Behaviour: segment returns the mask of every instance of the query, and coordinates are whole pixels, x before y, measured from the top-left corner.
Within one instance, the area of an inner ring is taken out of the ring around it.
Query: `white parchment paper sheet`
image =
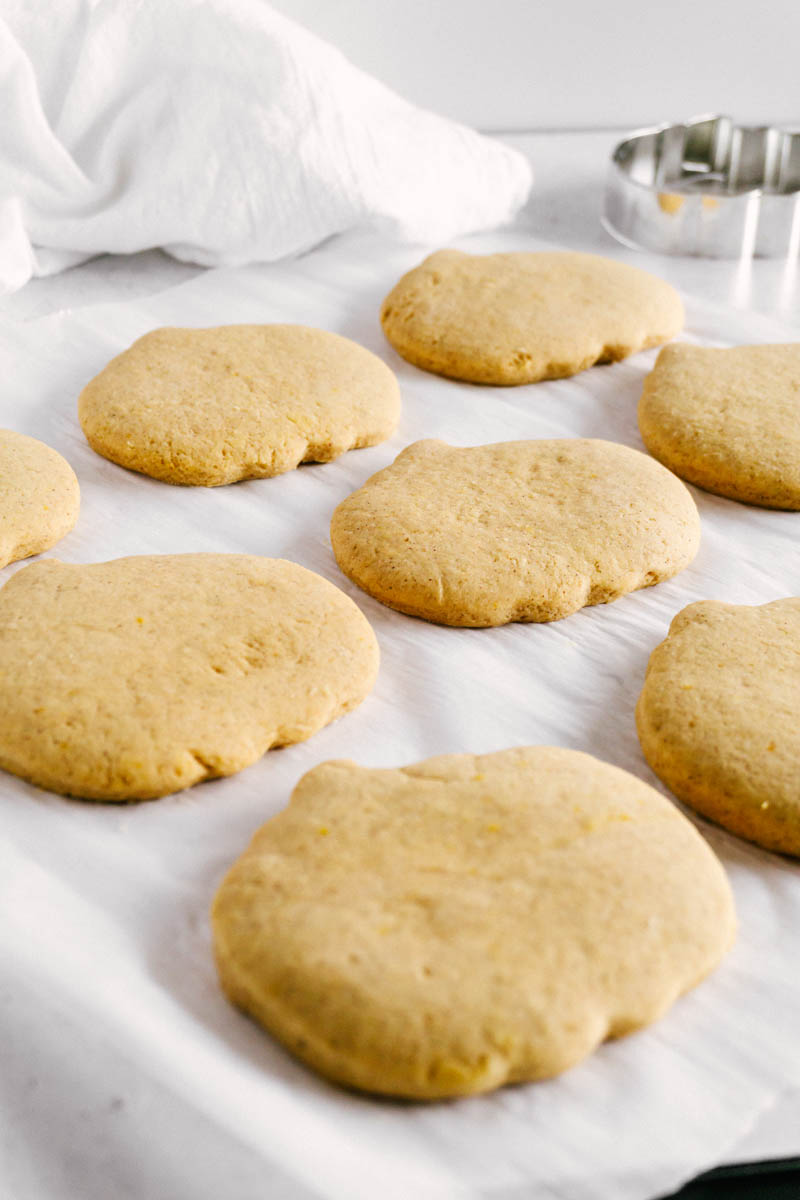
[[[509,389],[460,385],[418,371],[399,359],[383,339],[376,316],[382,295],[421,255],[368,237],[348,237],[288,265],[213,272],[143,302],[101,306],[0,328],[0,424],[41,438],[66,455],[80,478],[83,508],[78,526],[51,554],[71,562],[97,561],[126,554],[193,551],[244,552],[291,558],[331,579],[361,605],[381,641],[382,667],[375,691],[359,709],[304,744],[270,754],[242,774],[151,803],[122,807],[65,800],[0,775],[0,971],[0,1121],[3,1131],[0,1191],[15,1200],[220,1200],[457,1199],[645,1200],[717,1161],[779,1093],[800,1083],[800,868],[698,821],[731,876],[742,925],[738,944],[720,969],[651,1029],[608,1046],[560,1079],[436,1107],[395,1104],[347,1094],[317,1079],[222,999],[212,965],[207,910],[219,878],[259,825],[284,806],[299,775],[327,757],[350,757],[367,766],[397,765],[444,752],[487,752],[518,744],[553,744],[585,749],[654,783],[636,741],[633,712],[649,654],[680,607],[701,597],[753,604],[800,592],[800,514],[763,511],[693,490],[703,522],[703,545],[693,565],[672,581],[554,624],[476,631],[441,628],[396,614],[362,594],[338,573],[326,532],[333,506],[413,440],[434,435],[457,444],[552,436],[598,436],[640,448],[635,405],[655,351],[563,381]],[[178,488],[124,471],[90,451],[76,421],[76,396],[84,383],[135,337],[160,324],[208,325],[240,321],[292,321],[325,327],[355,338],[383,357],[399,374],[405,407],[391,442],[276,478],[211,490]],[[689,301],[686,338],[716,344],[795,339],[796,331]],[[462,243],[466,249],[537,248],[529,238],[511,234]]]

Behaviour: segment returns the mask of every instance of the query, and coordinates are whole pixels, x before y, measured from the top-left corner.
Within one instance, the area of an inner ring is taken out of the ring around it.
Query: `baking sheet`
[[[378,634],[383,662],[375,691],[359,709],[304,744],[272,753],[240,775],[151,803],[122,807],[68,801],[0,775],[0,838],[1,1191],[17,1200],[209,1199],[338,1200],[479,1200],[644,1200],[715,1164],[779,1094],[799,1084],[800,868],[697,820],[731,876],[742,926],[737,945],[720,969],[651,1029],[609,1045],[560,1079],[436,1107],[400,1104],[346,1094],[316,1078],[223,1000],[212,968],[207,910],[217,883],[258,825],[282,808],[301,773],[329,757],[350,757],[367,766],[398,765],[443,752],[488,752],[520,743],[583,748],[654,783],[638,747],[632,715],[649,655],[679,608],[701,597],[755,604],[800,591],[800,514],[767,512],[693,490],[703,520],[703,547],[690,568],[668,583],[548,625],[467,631],[441,628],[391,612],[358,591],[338,573],[326,533],[332,508],[411,441],[428,435],[465,445],[524,437],[599,436],[640,448],[635,405],[656,350],[561,381],[511,389],[465,386],[422,373],[399,359],[384,341],[376,317],[381,297],[422,254],[366,235],[343,238],[292,264],[209,273],[156,297],[0,326],[0,424],[43,438],[71,461],[83,488],[80,524],[50,554],[83,563],[137,552],[226,551],[289,557],[331,579],[357,601]],[[160,324],[205,325],[237,321],[296,321],[331,329],[356,339],[383,357],[398,374],[405,402],[400,427],[389,443],[272,479],[209,490],[175,488],[123,470],[93,454],[76,424],[75,400],[82,385],[133,338]],[[687,339],[717,344],[796,339],[797,330],[688,299]],[[539,249],[529,237],[512,233],[461,242],[468,249]]]

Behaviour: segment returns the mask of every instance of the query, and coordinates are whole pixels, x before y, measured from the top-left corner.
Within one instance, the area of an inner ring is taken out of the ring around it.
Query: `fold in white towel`
[[[304,251],[329,236],[357,226],[380,225],[402,240],[434,244],[509,220],[526,200],[531,180],[528,163],[514,150],[412,105],[351,64],[334,48],[258,0],[51,0],[0,0],[0,291],[17,289],[34,274],[48,274],[103,252],[127,253],[159,245],[175,257],[212,266],[274,260]]]

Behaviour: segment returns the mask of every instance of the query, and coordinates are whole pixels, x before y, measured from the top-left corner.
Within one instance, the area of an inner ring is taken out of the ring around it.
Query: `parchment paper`
[[[228,1200],[429,1200],[645,1200],[716,1163],[778,1094],[800,1083],[800,870],[795,863],[751,846],[697,820],[731,876],[742,926],[737,945],[718,971],[647,1031],[608,1045],[562,1078],[464,1101],[427,1106],[390,1103],[348,1094],[316,1078],[223,999],[212,966],[207,910],[217,883],[260,824],[283,807],[302,772],[330,757],[350,757],[367,766],[397,765],[444,752],[487,752],[518,744],[553,744],[584,749],[655,784],[638,746],[632,715],[649,655],[679,608],[700,597],[755,604],[800,591],[800,514],[762,511],[695,490],[704,537],[696,562],[672,581],[552,624],[477,631],[442,628],[390,612],[341,577],[329,548],[328,523],[334,505],[413,440],[432,435],[463,445],[525,437],[598,436],[640,448],[635,405],[656,350],[558,382],[506,389],[461,385],[415,370],[384,342],[376,317],[381,297],[421,253],[360,235],[343,239],[289,265],[212,272],[144,302],[105,305],[0,328],[0,424],[42,438],[66,456],[81,479],[82,511],[78,527],[50,553],[68,562],[92,562],[127,554],[196,551],[244,552],[288,557],[326,576],[353,597],[375,627],[383,662],[375,691],[359,709],[302,745],[275,752],[237,776],[151,803],[120,807],[62,799],[0,774],[0,947],[2,1035],[0,1192],[17,1200]],[[207,325],[241,321],[297,321],[352,336],[383,357],[400,377],[405,410],[391,442],[276,478],[209,490],[172,487],[120,469],[90,451],[76,421],[76,397],[83,384],[136,336],[160,324]],[[796,339],[796,331],[688,299],[687,339],[717,344]],[[463,243],[465,248],[537,248],[530,238],[512,234]]]

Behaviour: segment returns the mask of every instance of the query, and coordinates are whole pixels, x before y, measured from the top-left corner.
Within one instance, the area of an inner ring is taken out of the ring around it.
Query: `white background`
[[[670,4],[633,0],[428,0],[275,0],[276,7],[341,48],[354,63],[373,73],[414,102],[485,130],[512,130],[635,127],[712,111],[727,112],[743,123],[788,123],[800,126],[800,3],[796,0],[765,0],[759,4],[737,0],[670,0]]]

